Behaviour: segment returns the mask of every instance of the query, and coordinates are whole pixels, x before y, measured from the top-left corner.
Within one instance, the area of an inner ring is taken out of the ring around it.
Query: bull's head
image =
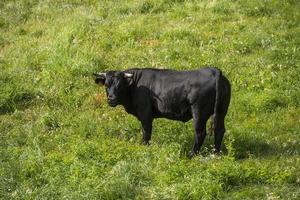
[[[95,83],[98,84],[103,85],[105,86],[108,103],[110,106],[114,107],[121,103],[122,103],[122,99],[128,95],[128,88],[132,81],[131,80],[133,76],[133,74],[120,71],[110,71],[106,73],[96,73],[92,74],[96,77],[95,79]]]

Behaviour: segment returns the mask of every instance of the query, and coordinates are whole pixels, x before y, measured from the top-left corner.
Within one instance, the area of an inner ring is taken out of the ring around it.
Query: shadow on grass
[[[228,155],[231,148],[234,153],[234,157],[237,159],[245,159],[253,157],[256,158],[262,158],[276,156],[283,156],[281,155],[290,156],[299,155],[300,149],[300,142],[289,142],[289,137],[280,143],[269,138],[258,134],[256,135],[235,133],[228,136],[225,132],[225,137],[222,142],[221,151],[221,155]],[[154,129],[151,142],[161,146],[175,144],[180,146],[180,155],[182,158],[187,156],[192,149],[194,144],[194,136],[193,129],[190,124],[186,124],[175,122],[171,122],[168,120],[161,120],[156,122],[154,125],[155,131]],[[141,128],[139,122],[133,121],[132,126],[122,125],[113,130],[110,126],[106,131],[106,133],[121,140],[137,143],[141,143]],[[214,135],[210,135],[209,130],[200,151],[201,156],[208,156],[213,153],[214,147]],[[127,126],[127,128],[123,127]]]
[[[12,93],[9,97],[5,99],[5,98],[0,101],[0,115],[13,113],[16,109],[21,110],[27,109],[29,107],[34,104],[38,97],[43,96],[41,93],[36,93],[29,91],[24,91],[22,92],[16,92]]]
[[[257,137],[243,137],[239,136],[234,138],[233,146],[235,155],[234,157],[237,159],[245,159],[251,157],[261,158],[273,156],[286,155],[299,155],[300,149],[300,144],[296,143],[285,145],[280,145],[273,142],[268,142],[268,140]],[[201,148],[200,153],[203,156],[207,156],[213,153],[214,136],[207,136],[203,145]],[[187,156],[189,152],[192,148],[194,141],[194,137],[191,136],[181,144],[181,156]],[[226,155],[228,154],[228,150],[225,145],[223,140],[221,148],[221,154]]]
[[[233,145],[235,150],[235,157],[238,159],[244,159],[250,157],[265,157],[281,155],[299,155],[300,145],[296,143],[285,145],[280,145],[273,142],[268,142],[265,138],[264,140],[258,137],[236,137]]]

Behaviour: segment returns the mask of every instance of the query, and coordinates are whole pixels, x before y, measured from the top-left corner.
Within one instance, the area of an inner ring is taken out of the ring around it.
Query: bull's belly
[[[192,117],[191,113],[185,113],[181,115],[176,115],[168,113],[162,113],[164,114],[160,114],[154,117],[157,118],[165,118],[167,119],[180,121],[185,122],[189,121]]]
[[[179,121],[186,122],[190,120],[192,118],[191,109],[189,105],[172,105],[174,106],[164,107],[157,107],[154,112],[154,117],[157,118],[165,118],[173,120],[177,120]]]

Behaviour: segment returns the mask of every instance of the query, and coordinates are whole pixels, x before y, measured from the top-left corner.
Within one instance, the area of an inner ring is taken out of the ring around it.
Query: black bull
[[[229,106],[231,94],[231,87],[229,81],[217,68],[208,67],[197,70],[187,71],[161,70],[159,69],[130,69],[123,71],[109,71],[105,73],[95,73],[96,78],[95,83],[105,85],[108,102],[110,106],[123,105],[126,111],[136,117],[142,123],[143,139],[143,143],[148,144],[151,138],[153,118],[166,118],[186,122],[193,118],[195,134],[195,140],[193,148],[189,155],[192,156],[198,153],[204,141],[206,134],[206,123],[210,116],[212,116],[215,139],[215,152],[219,152],[222,140],[225,130],[224,120]]]

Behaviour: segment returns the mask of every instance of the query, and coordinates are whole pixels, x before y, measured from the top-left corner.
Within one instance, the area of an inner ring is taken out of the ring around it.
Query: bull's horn
[[[102,77],[104,76],[105,78],[106,74],[107,73],[93,73],[94,76],[99,77],[99,76]]]
[[[131,73],[124,73],[124,77],[126,78],[130,78],[134,75]]]

